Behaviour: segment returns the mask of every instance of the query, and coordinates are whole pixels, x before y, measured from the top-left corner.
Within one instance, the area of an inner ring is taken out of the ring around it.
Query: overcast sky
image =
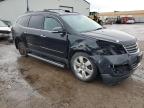
[[[105,12],[116,11],[122,11],[137,10],[144,10],[144,0],[86,0],[91,3],[91,11]]]

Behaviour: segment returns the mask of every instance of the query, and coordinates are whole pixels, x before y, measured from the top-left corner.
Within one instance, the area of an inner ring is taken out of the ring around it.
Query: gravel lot
[[[84,83],[76,79],[70,71],[66,69],[62,69],[46,63],[35,59],[30,57],[26,58],[20,56],[18,52],[12,44],[8,44],[7,42],[2,40],[0,43],[0,108],[144,108],[144,58],[142,61],[141,65],[131,77],[123,82],[116,86],[108,86],[104,84],[99,80],[97,80],[91,83]],[[142,51],[144,51],[144,24],[135,24],[133,25],[106,25],[107,28],[111,28],[125,31],[137,37],[139,41],[139,45]]]

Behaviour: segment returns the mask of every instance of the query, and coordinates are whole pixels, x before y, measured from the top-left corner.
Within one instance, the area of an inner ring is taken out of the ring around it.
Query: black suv
[[[105,83],[114,84],[120,81],[129,77],[134,71],[138,66],[142,58],[142,54],[138,47],[136,38],[126,33],[114,30],[105,29],[101,26],[89,18],[78,13],[73,13],[67,12],[60,10],[54,11],[56,10],[44,10],[46,11],[32,12],[27,13],[20,17],[19,17],[12,29],[12,31],[15,42],[16,47],[19,51],[21,55],[26,56],[31,56],[61,67],[67,67],[71,69],[77,78],[85,82],[94,80],[97,76],[101,76],[101,77]]]

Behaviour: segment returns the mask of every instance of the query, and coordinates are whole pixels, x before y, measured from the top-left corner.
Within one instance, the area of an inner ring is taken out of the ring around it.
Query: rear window
[[[30,28],[41,29],[43,28],[43,23],[44,17],[39,15],[35,15],[37,16],[31,16],[29,23],[29,26]]]
[[[21,17],[17,22],[19,24],[25,27],[29,26],[28,25],[28,21],[29,23],[30,16],[23,16],[25,17]]]

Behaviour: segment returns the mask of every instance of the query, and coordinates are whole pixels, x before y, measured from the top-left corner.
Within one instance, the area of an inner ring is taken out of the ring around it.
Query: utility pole
[[[29,12],[29,0],[26,0],[27,8],[27,12]]]

